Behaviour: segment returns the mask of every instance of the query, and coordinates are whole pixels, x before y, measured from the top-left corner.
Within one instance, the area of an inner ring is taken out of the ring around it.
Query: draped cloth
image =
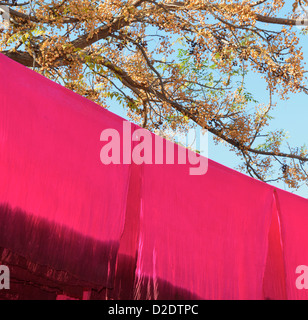
[[[251,178],[208,159],[208,169],[205,175],[189,175],[190,163],[160,164],[103,164],[99,156],[103,145],[100,137],[103,130],[114,129],[119,133],[122,157],[133,149],[138,143],[125,144],[124,119],[5,57],[0,54],[0,263],[10,267],[10,290],[0,290],[0,298],[7,299],[306,299],[308,294],[295,286],[297,266],[308,263],[307,209],[308,201]],[[163,140],[164,151],[173,148],[176,160],[180,146]],[[140,128],[131,124],[132,135]],[[153,143],[152,158],[156,154]],[[158,138],[151,134],[153,141]]]

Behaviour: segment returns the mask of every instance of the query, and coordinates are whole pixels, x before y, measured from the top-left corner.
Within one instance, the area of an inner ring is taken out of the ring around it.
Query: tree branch
[[[11,59],[25,66],[29,67],[33,67],[34,58],[27,52],[18,51],[12,52],[14,51],[2,51],[1,53],[5,55]]]
[[[256,20],[260,22],[274,24],[285,25],[294,26],[298,24],[298,20],[296,19],[292,19],[280,18],[265,16],[259,14],[255,14],[256,16]]]

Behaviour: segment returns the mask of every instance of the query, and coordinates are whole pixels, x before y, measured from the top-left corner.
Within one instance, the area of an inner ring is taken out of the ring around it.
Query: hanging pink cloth
[[[281,245],[283,256],[283,260],[285,272],[286,298],[290,300],[308,300],[308,218],[308,200],[303,198],[281,190],[277,190],[276,197],[278,212],[280,217],[281,229]],[[298,280],[300,282],[305,282],[306,289],[297,284]],[[303,270],[299,267],[304,266]],[[301,277],[302,281],[298,278]]]
[[[160,164],[102,164],[100,157],[102,131],[109,128],[118,132],[124,154],[132,153],[138,142],[126,143],[140,129],[132,124],[131,134],[124,133],[124,120],[97,105],[1,55],[0,56],[0,264],[9,265],[12,276],[11,292],[0,292],[0,298],[17,299],[249,299],[307,299],[307,290],[295,286],[299,274],[295,273],[297,266],[308,264],[307,248],[308,204],[307,200],[279,190],[209,160],[206,175],[191,175],[190,151],[184,158],[178,155],[185,149],[164,140],[164,155],[175,153],[174,165],[165,160]],[[151,134],[152,154],[145,156],[154,162],[156,136]]]
[[[114,128],[122,135],[122,119],[82,97],[33,72],[1,55],[0,62],[0,246],[31,261],[33,270],[40,264],[52,268],[44,270],[55,280],[64,281],[70,278],[88,283],[97,288],[113,288],[115,267],[118,249],[124,226],[130,167],[126,165],[115,165],[103,166],[100,160],[100,135],[103,129]],[[54,270],[61,270],[66,273],[53,276]]]
[[[144,165],[141,197],[142,203],[140,218],[140,231],[136,279],[135,297],[145,299],[263,299],[262,282],[265,267],[268,242],[267,238],[271,221],[273,200],[271,187],[209,160],[208,172],[204,175],[188,175],[190,164],[180,165]],[[176,154],[180,147],[176,146]]]

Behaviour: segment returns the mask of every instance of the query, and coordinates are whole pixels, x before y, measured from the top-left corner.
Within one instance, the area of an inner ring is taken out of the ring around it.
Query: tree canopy
[[[129,116],[133,121],[150,130],[185,130],[195,125],[208,130],[218,142],[223,142],[242,158],[244,170],[253,177],[266,181],[283,181],[295,189],[302,183],[308,184],[308,172],[304,166],[308,161],[308,151],[305,146],[286,146],[284,130],[268,131],[272,110],[280,107],[273,102],[274,95],[287,100],[289,93],[308,92],[305,67],[297,25],[307,25],[304,19],[306,0],[255,0],[191,0],[185,1],[163,0],[115,0],[95,1],[89,0],[33,1],[26,2],[16,1],[0,1],[9,7],[11,22],[8,29],[0,30],[0,51],[14,60],[54,80],[105,107],[115,99],[125,107]],[[250,94],[246,84],[246,77],[252,72],[264,78],[269,102],[260,103]]]

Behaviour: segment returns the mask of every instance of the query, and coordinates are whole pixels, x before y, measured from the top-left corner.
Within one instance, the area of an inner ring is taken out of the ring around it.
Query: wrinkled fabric
[[[271,219],[272,199],[272,191],[271,187],[236,172],[210,160],[207,173],[202,176],[188,176],[189,164],[162,166],[156,165],[144,166],[142,192],[142,201],[139,246],[139,255],[137,265],[138,298],[161,299],[263,299],[262,282],[266,262],[267,240]]]
[[[98,287],[113,287],[117,254],[124,225],[130,170],[129,165],[116,165],[102,166],[100,159],[100,131],[112,127],[121,133],[123,120],[93,103],[10,60],[1,55],[0,80],[1,84],[0,107],[0,245],[38,264],[51,266],[57,270],[63,270]]]
[[[103,144],[100,138],[103,129],[117,130],[121,139],[122,156],[132,153],[138,142],[127,143],[127,135],[122,128],[125,120],[0,54],[0,264],[9,265],[11,273],[11,290],[0,291],[0,299],[48,299],[53,300],[94,299],[307,299],[307,290],[300,290],[295,286],[297,266],[308,264],[307,248],[308,204],[307,200],[280,190],[202,157],[202,161],[208,161],[208,169],[205,175],[191,175],[190,152],[151,133],[152,163],[155,159],[155,141],[161,139],[164,154],[175,154],[175,164],[171,164],[165,159],[158,164],[102,164],[100,154]],[[140,128],[132,124],[131,136]]]
[[[272,216],[271,223],[268,235],[268,245],[266,265],[263,278],[263,287],[264,299],[269,300],[286,300],[287,298],[286,288],[285,269],[283,251],[283,246],[281,236],[281,225],[280,216],[278,210],[276,198],[276,194],[274,191],[273,197]]]
[[[306,289],[299,289],[296,285],[297,278],[301,276],[302,272],[298,273],[296,271],[297,267],[304,266],[307,268],[308,264],[308,200],[282,190],[276,190],[276,200],[278,211],[280,216],[281,230],[281,236],[284,268],[285,268],[286,295],[289,300],[308,300],[308,276],[307,271],[304,276],[306,280]]]

